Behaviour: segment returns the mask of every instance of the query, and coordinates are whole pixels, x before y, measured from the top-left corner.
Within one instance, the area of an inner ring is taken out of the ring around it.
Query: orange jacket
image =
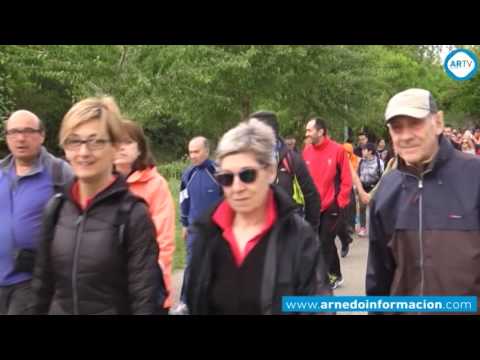
[[[355,171],[357,171],[358,165],[358,157],[354,154],[354,150],[352,145],[349,143],[344,143],[343,146],[347,153],[347,157],[348,157]]]
[[[173,301],[172,274],[173,255],[175,250],[175,208],[172,196],[166,180],[158,172],[156,167],[152,167],[132,173],[127,179],[127,183],[131,192],[145,199],[149,207],[149,211],[156,229],[157,241],[159,248],[159,263],[162,268],[166,288],[168,289],[169,295],[164,304],[164,308],[171,308]]]

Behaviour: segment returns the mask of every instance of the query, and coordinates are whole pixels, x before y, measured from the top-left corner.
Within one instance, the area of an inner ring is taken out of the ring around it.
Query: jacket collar
[[[201,169],[205,168],[208,168],[214,166],[214,162],[210,159],[206,159],[205,161],[200,164],[194,167],[196,167]]]
[[[157,168],[154,166],[150,167],[148,167],[142,170],[138,170],[132,173],[126,180],[127,184],[138,183],[143,183],[147,182],[153,178],[158,174],[159,174]]]
[[[32,169],[29,175],[32,175],[39,172],[43,171],[45,161],[49,154],[45,147],[43,145],[40,150],[40,152],[35,162],[32,167]],[[13,154],[10,154],[4,158],[0,161],[0,171],[4,171],[5,172],[10,170],[14,165],[14,158]]]
[[[103,201],[108,198],[115,196],[119,196],[120,194],[124,194],[128,192],[128,188],[124,177],[117,173],[113,173],[116,177],[115,181],[109,186],[96,195],[92,201],[87,208],[88,209],[97,204]],[[65,188],[64,193],[65,197],[71,201],[71,202],[76,203],[72,195],[72,188],[78,179],[76,177],[68,183]]]
[[[319,144],[312,144],[312,147],[316,150],[321,151],[325,149],[331,142],[330,138],[327,136],[325,136],[323,142]]]

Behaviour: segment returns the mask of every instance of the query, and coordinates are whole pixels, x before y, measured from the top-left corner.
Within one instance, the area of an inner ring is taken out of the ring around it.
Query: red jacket
[[[340,208],[344,208],[349,204],[352,187],[352,179],[348,160],[345,149],[340,145],[326,137],[321,144],[315,145],[307,145],[303,152],[303,157],[320,195],[321,201],[321,212],[323,212],[332,205],[335,197],[335,184],[337,171],[339,171],[340,190],[337,197],[337,203]]]

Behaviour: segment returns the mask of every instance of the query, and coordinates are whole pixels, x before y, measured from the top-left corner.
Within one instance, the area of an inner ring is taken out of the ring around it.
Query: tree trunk
[[[119,70],[121,71],[125,63],[127,54],[128,46],[124,45],[122,47],[122,52],[121,57],[119,63]]]
[[[251,102],[249,97],[247,96],[246,96],[242,99],[241,108],[241,119],[239,120],[243,121],[246,120],[251,113]]]

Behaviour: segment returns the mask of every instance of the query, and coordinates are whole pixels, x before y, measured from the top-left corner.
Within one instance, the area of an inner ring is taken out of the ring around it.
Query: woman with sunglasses
[[[154,227],[145,202],[130,193],[122,176],[112,172],[114,158],[122,138],[121,117],[117,106],[112,98],[89,98],[75,104],[66,114],[61,124],[60,141],[75,174],[75,180],[66,187],[62,200],[56,211],[49,212],[55,197],[47,205],[42,238],[37,256],[32,285],[35,294],[32,309],[33,314],[70,314],[74,315],[91,314],[105,315],[124,314],[155,314],[159,308],[158,297],[162,285],[161,272],[157,262],[158,254]],[[124,223],[119,218],[119,209],[124,209],[124,204],[131,205],[128,212]],[[49,231],[47,224],[55,224]]]
[[[295,211],[295,205],[286,193],[273,184],[277,166],[274,155],[275,137],[271,128],[255,119],[251,119],[228,131],[222,138],[217,149],[217,162],[220,168],[215,177],[223,188],[225,198],[190,227],[195,237],[188,286],[186,290],[188,308],[191,314],[281,314],[281,296],[330,294],[324,260],[320,253],[319,243],[313,230]]]

